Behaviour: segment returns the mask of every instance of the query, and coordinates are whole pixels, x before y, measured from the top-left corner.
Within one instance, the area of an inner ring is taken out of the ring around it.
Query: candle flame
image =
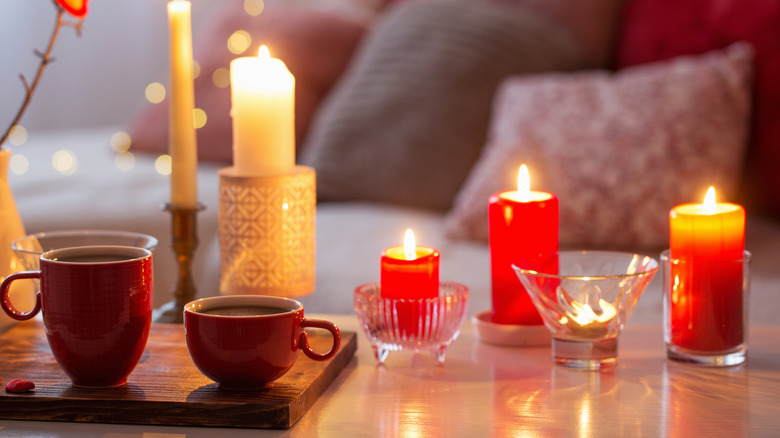
[[[269,50],[266,45],[261,45],[259,49],[258,56],[259,58],[264,59],[270,59],[270,54]]]
[[[168,3],[169,10],[174,12],[181,13],[181,11],[185,11],[191,7],[190,2],[182,0],[174,0]]]
[[[517,182],[517,191],[519,196],[521,200],[526,201],[530,200],[530,178],[527,166],[524,164],[522,164],[519,169],[518,173]]]
[[[406,260],[414,260],[417,258],[416,249],[416,244],[414,234],[411,229],[407,229],[405,233],[404,240],[404,253]]]
[[[563,325],[570,319],[581,326],[585,326],[594,323],[604,323],[609,321],[617,315],[617,309],[611,304],[600,297],[600,288],[594,285],[592,289],[585,298],[585,302],[581,302],[574,299],[568,293],[565,288],[559,285],[556,289],[557,300],[561,307],[564,314],[559,320]],[[593,303],[592,307],[589,303]],[[562,321],[565,317],[566,321]]]
[[[600,312],[596,313],[590,305],[577,302],[576,301],[571,303],[573,307],[577,310],[577,313],[570,316],[579,324],[583,326],[595,322],[601,323],[606,322],[615,317],[617,313],[615,307],[608,302],[600,298],[598,302]]]
[[[714,186],[710,186],[705,196],[704,201],[702,205],[702,209],[706,214],[710,214],[715,213],[716,199]]]

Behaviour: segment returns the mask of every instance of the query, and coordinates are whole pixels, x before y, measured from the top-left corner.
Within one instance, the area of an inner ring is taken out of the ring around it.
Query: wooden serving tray
[[[352,358],[357,348],[355,332],[342,332],[341,349],[333,359],[323,362],[315,362],[302,354],[288,373],[265,389],[252,391],[231,391],[219,389],[217,384],[201,374],[191,360],[187,349],[182,325],[166,324],[153,324],[144,355],[125,386],[105,389],[76,388],[58,366],[47,343],[42,322],[36,320],[18,324],[0,337],[0,386],[15,378],[31,380],[37,385],[33,392],[13,394],[0,389],[0,419],[84,422],[258,428],[289,428],[306,412]],[[316,351],[325,352],[331,344],[330,334],[312,330],[308,340]]]

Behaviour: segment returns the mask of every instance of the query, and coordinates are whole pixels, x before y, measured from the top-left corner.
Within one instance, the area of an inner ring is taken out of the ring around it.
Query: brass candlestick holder
[[[183,309],[186,304],[194,299],[196,291],[192,278],[190,265],[193,255],[198,243],[197,232],[197,213],[205,209],[204,205],[199,202],[195,208],[183,208],[174,206],[169,203],[162,205],[163,210],[171,212],[172,218],[172,223],[170,244],[176,255],[178,265],[179,275],[174,286],[173,299],[155,311],[153,317],[154,322],[171,323],[183,323]]]

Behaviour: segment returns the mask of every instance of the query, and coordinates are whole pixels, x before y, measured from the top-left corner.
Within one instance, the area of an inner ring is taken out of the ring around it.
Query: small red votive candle
[[[381,254],[380,293],[382,298],[403,299],[413,299],[436,298],[439,292],[439,274],[440,256],[439,251],[434,248],[416,245],[413,232],[410,228],[406,232],[403,246],[395,246],[384,249]]]
[[[715,203],[715,190],[711,186],[702,204],[692,203],[675,206],[670,212],[670,256],[672,260],[668,302],[669,342],[678,347],[696,351],[709,352],[727,351],[741,345],[745,341],[743,286],[743,267],[741,263],[719,263],[744,259],[745,229],[745,211],[742,206],[731,203]]]
[[[526,165],[522,165],[518,174],[518,189],[498,192],[490,197],[488,203],[489,231],[489,241],[491,260],[492,288],[492,322],[500,324],[527,325],[542,325],[543,321],[530,298],[511,266],[515,264],[527,269],[537,269],[552,273],[557,273],[557,258],[552,255],[558,251],[559,205],[558,198],[552,193],[530,190],[530,179]]]
[[[434,248],[416,245],[413,232],[409,229],[405,234],[403,246],[395,246],[384,249],[381,254],[380,289],[380,295],[383,299],[414,300],[437,298],[439,294],[439,274],[440,256],[439,251]],[[425,306],[415,301],[395,303],[398,320],[398,330],[404,336],[418,336],[421,319],[425,317]]]

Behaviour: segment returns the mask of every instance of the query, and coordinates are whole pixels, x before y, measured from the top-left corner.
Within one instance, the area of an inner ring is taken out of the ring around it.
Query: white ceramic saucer
[[[475,327],[479,338],[483,342],[502,346],[525,347],[545,346],[551,344],[551,334],[545,325],[522,326],[518,325],[500,324],[493,323],[491,320],[491,310],[486,310],[478,313],[470,318]]]

